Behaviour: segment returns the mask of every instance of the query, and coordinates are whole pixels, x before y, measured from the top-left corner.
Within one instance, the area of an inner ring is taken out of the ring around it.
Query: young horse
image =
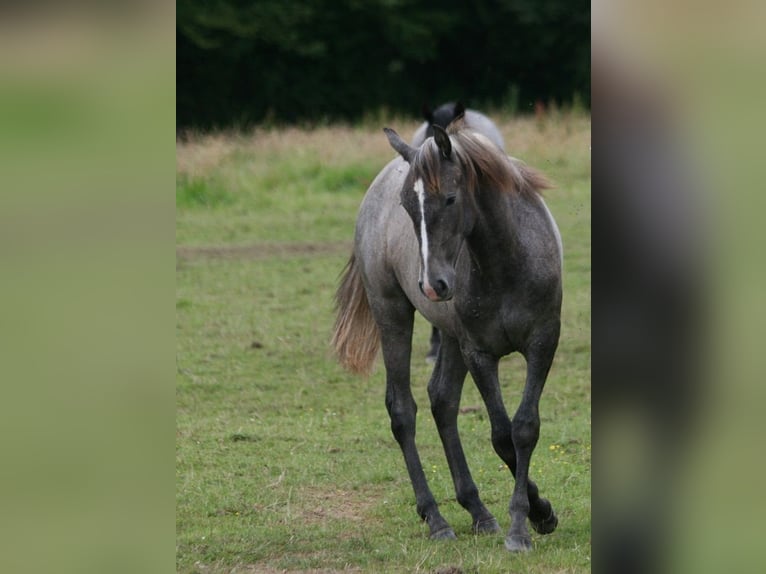
[[[517,160],[508,157],[485,137],[457,124],[447,132],[434,125],[434,134],[418,150],[405,143],[393,130],[385,129],[388,140],[401,157],[390,162],[373,181],[362,203],[357,220],[354,249],[336,295],[338,314],[332,339],[340,362],[351,371],[369,374],[380,342],[386,369],[386,402],[394,437],[400,445],[415,493],[417,512],[429,525],[431,539],[456,538],[453,530],[442,516],[429,488],[415,443],[416,405],[410,389],[411,343],[415,309],[442,332],[442,345],[428,387],[431,409],[443,444],[459,503],[471,513],[474,532],[498,532],[498,523],[482,502],[468,467],[458,434],[457,416],[465,375],[470,371],[490,414],[492,446],[517,479],[509,507],[512,523],[504,543],[510,551],[524,551],[532,548],[526,520],[541,534],[553,532],[559,522],[548,500],[540,497],[537,486],[528,477],[530,459],[539,435],[538,403],[558,342],[560,325],[562,246],[556,225],[537,190],[546,187],[544,178]],[[526,382],[519,407],[511,421],[506,411],[498,379],[498,359],[515,350],[523,354],[527,362]]]
[[[499,130],[489,117],[475,110],[465,108],[464,104],[459,101],[446,103],[433,110],[424,107],[423,114],[425,121],[416,131],[411,141],[412,147],[419,147],[429,137],[433,137],[433,126],[437,125],[445,129],[453,121],[463,115],[465,125],[469,128],[484,135],[504,151],[504,141]]]
[[[464,104],[460,100],[456,103],[448,102],[432,111],[424,105],[423,114],[426,121],[416,130],[411,143],[412,147],[420,147],[428,137],[433,137],[434,133],[433,126],[437,125],[445,129],[455,120],[462,116],[464,122],[467,127],[486,136],[501,149],[504,150],[504,141],[497,126],[485,115],[477,111],[465,108]],[[427,362],[435,362],[440,344],[440,336],[439,331],[436,327],[432,327],[428,352],[426,358]]]

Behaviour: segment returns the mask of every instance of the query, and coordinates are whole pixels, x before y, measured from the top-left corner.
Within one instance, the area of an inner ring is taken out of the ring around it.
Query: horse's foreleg
[[[517,499],[517,503],[514,511],[513,497],[509,509],[513,522],[505,544],[513,551],[528,550],[531,546],[531,538],[528,533],[525,522],[527,515],[536,531],[543,534],[552,532],[556,527],[557,519],[548,500],[540,497],[537,485],[528,478],[529,459],[534,445],[529,449],[523,486],[519,486],[517,454],[520,450],[515,442],[514,426],[509,417],[505,408],[499,384],[496,358],[485,354],[468,352],[464,356],[487,408],[491,424],[493,448],[511,471],[516,480],[513,496]],[[525,499],[518,505],[518,498],[522,495]],[[533,412],[537,412],[536,402]],[[539,417],[536,428],[539,429]],[[520,519],[520,512],[525,517]],[[510,543],[510,539],[517,542]]]
[[[460,400],[467,369],[463,360],[456,340],[445,335],[442,340],[437,362],[428,387],[431,408],[444,449],[455,488],[457,500],[472,515],[474,532],[496,532],[500,529],[497,521],[480,500],[479,494],[468,467],[458,432],[457,421]]]
[[[429,342],[429,350],[426,357],[426,361],[431,363],[435,362],[438,356],[440,344],[440,333],[437,328],[432,326],[431,336]]]
[[[524,551],[532,547],[526,525],[527,516],[537,531],[544,534],[551,532],[556,528],[558,520],[549,502],[539,497],[533,514],[529,498],[530,481],[528,476],[531,457],[539,437],[540,422],[539,413],[539,401],[553,358],[558,337],[558,328],[554,336],[539,339],[531,344],[525,354],[527,362],[527,373],[525,386],[521,402],[512,420],[512,433],[516,456],[516,482],[510,505],[512,524],[506,539],[506,547],[512,551]]]
[[[389,306],[386,310],[386,314],[378,322],[381,334],[382,351],[386,370],[386,406],[390,417],[392,432],[402,451],[415,495],[417,512],[429,526],[431,537],[435,539],[455,538],[455,533],[440,513],[436,502],[429,488],[415,442],[417,406],[412,395],[410,385],[410,364],[412,331],[414,316],[412,308],[404,309],[399,314]]]

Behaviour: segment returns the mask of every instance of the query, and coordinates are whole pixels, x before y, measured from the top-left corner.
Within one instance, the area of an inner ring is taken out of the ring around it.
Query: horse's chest
[[[515,320],[515,314],[509,302],[499,298],[477,297],[470,297],[455,306],[462,328],[463,338],[475,348],[501,356],[518,349],[520,342],[516,334],[518,330]]]

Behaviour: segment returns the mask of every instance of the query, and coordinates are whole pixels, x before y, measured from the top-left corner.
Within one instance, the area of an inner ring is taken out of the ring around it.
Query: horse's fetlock
[[[479,495],[477,487],[474,485],[470,486],[462,489],[456,493],[456,497],[459,504],[465,508],[471,507],[478,499]]]
[[[430,524],[430,518],[438,514],[438,506],[434,500],[430,500],[416,505],[416,509],[418,514],[423,521]]]

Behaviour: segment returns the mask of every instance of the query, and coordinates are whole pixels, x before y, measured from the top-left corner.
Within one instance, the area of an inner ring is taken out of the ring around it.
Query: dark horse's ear
[[[449,159],[451,157],[452,149],[451,142],[447,133],[443,128],[435,124],[433,125],[434,135],[434,139],[442,154],[445,159]]]
[[[410,146],[400,138],[400,136],[392,129],[385,127],[383,129],[391,145],[409,164],[416,153],[416,149]]]
[[[465,114],[466,109],[463,103],[464,102],[458,101],[455,105],[453,111],[453,116],[455,120],[460,118],[461,117]]]
[[[427,104],[423,104],[421,109],[424,118],[429,124],[433,124],[433,112]]]

